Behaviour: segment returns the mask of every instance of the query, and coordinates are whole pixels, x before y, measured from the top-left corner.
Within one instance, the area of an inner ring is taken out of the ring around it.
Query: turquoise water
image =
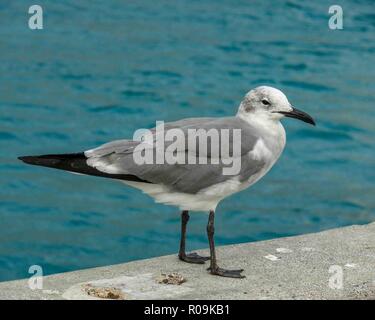
[[[261,240],[322,230],[345,225],[366,223],[375,220],[375,172],[374,168],[375,100],[375,18],[373,1],[339,1],[344,11],[344,30],[333,31],[328,28],[328,8],[333,1],[302,2],[298,1],[79,1],[41,1],[45,13],[44,30],[30,31],[27,26],[29,1],[14,1],[0,4],[0,184],[0,280],[27,277],[29,265],[40,264],[48,274],[176,253],[179,239],[179,215],[177,209],[153,203],[152,199],[121,184],[100,178],[78,176],[54,170],[23,165],[15,158],[19,155],[81,151],[110,140],[131,136],[136,128],[153,126],[156,120],[170,121],[185,117],[234,115],[242,96],[250,89],[263,83],[283,89],[295,106],[311,114],[318,121],[315,128],[291,119],[284,120],[288,142],[283,155],[271,172],[253,187],[222,202],[217,211],[216,239],[219,245]],[[188,244],[190,249],[207,247],[205,228],[207,215],[195,213],[190,220]]]

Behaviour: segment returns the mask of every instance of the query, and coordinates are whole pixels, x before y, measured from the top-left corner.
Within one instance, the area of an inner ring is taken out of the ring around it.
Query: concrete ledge
[[[180,262],[175,255],[161,257],[105,267],[83,270],[44,277],[43,290],[29,290],[27,279],[0,283],[0,299],[95,299],[82,289],[89,281],[96,287],[113,288],[124,293],[124,299],[375,299],[375,223],[363,226],[353,226],[326,231],[318,233],[259,242],[219,247],[217,251],[220,265],[229,268],[243,268],[246,279],[228,279],[209,275],[206,270],[207,265],[193,265]],[[162,273],[171,273],[178,271],[187,281],[179,285],[159,284],[155,279]],[[339,290],[340,282],[340,273],[342,273],[343,287]],[[201,250],[201,254],[207,254],[207,250]],[[330,277],[333,285],[329,286]]]

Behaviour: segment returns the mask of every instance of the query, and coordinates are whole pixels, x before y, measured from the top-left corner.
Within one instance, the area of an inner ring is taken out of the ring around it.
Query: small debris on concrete
[[[112,287],[96,287],[90,284],[87,284],[83,286],[84,291],[90,296],[105,299],[121,300],[125,300],[125,294],[119,289]]]
[[[43,293],[50,295],[59,295],[60,293],[60,291],[58,290],[50,290],[46,289],[42,291],[44,292]]]
[[[294,252],[290,249],[286,248],[277,248],[276,251],[280,253],[289,253]]]
[[[280,260],[280,258],[276,256],[270,254],[263,257],[269,260],[274,261]]]
[[[357,266],[357,264],[353,263],[349,263],[345,264],[345,267],[350,268],[356,268]]]
[[[167,274],[163,273],[157,278],[157,282],[161,284],[165,284],[180,285],[185,282],[186,282],[186,278],[185,278],[181,275],[177,273],[173,273]]]
[[[358,300],[358,299],[363,300],[375,300],[375,294],[374,281],[373,283],[369,282],[365,282],[354,285],[350,292],[349,299]]]

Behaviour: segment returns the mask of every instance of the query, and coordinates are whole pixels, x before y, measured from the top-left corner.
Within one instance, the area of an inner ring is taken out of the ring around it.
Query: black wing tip
[[[85,155],[83,151],[79,153],[63,154],[54,154],[34,156],[22,156],[16,157],[25,163],[33,165],[48,167],[67,171],[108,178],[130,181],[148,183],[152,183],[142,179],[134,175],[128,174],[110,174],[100,171],[93,167],[87,165],[86,161],[87,157]]]
[[[20,160],[25,163],[33,163],[33,159],[34,160],[39,157],[33,156],[18,156],[20,157],[16,157]]]
[[[86,159],[86,158],[83,152],[78,152],[80,153],[60,154],[50,154],[34,156],[21,156],[17,157],[17,158],[25,163],[30,164],[41,164],[41,162],[50,161],[68,160],[71,159]]]
[[[21,156],[17,158],[22,161],[24,163],[32,165],[42,165],[51,164],[53,160],[47,160],[42,157],[44,156]]]

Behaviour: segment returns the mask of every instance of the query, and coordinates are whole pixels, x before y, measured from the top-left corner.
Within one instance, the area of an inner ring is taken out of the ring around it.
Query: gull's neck
[[[236,116],[240,118],[246,122],[251,126],[254,127],[261,132],[263,132],[263,131],[268,134],[278,134],[280,130],[280,127],[284,128],[278,119],[272,119],[267,116],[267,115],[260,113],[248,113],[238,112]]]
[[[255,128],[259,135],[270,149],[275,151],[278,156],[282,151],[285,146],[286,141],[286,137],[285,130],[279,119],[270,119],[267,115],[260,113],[246,113],[238,112],[236,116],[243,120],[252,127]]]

